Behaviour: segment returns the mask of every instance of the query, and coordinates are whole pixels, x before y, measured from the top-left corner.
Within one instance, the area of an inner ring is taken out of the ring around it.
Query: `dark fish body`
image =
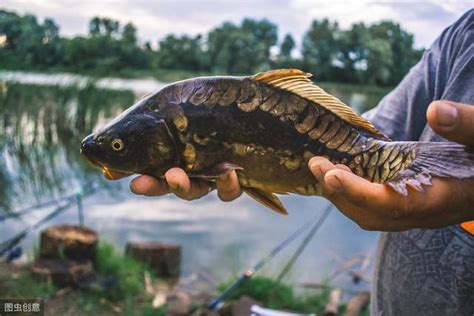
[[[236,168],[241,185],[248,194],[276,211],[285,212],[284,208],[273,193],[296,193],[304,195],[321,195],[321,189],[306,165],[312,156],[324,156],[334,163],[346,165],[356,174],[372,182],[387,183],[402,194],[407,194],[407,184],[418,190],[423,190],[422,185],[430,183],[430,175],[463,177],[459,174],[450,170],[457,166],[452,162],[444,162],[441,166],[433,161],[432,152],[444,151],[444,155],[460,155],[470,172],[474,174],[473,159],[460,145],[441,143],[392,142],[340,101],[313,84],[308,79],[309,75],[297,70],[278,70],[249,77],[201,77],[170,84],[158,92],[140,101],[119,118],[115,120],[96,135],[89,136],[90,143],[101,136],[105,139],[116,137],[127,147],[134,143],[135,149],[127,154],[124,163],[115,163],[114,155],[101,147],[96,154],[86,154],[94,163],[117,171],[146,174],[160,178],[170,167],[181,167],[192,177],[212,180],[218,176]],[[147,148],[137,147],[136,142],[142,142]]]
[[[163,95],[159,95],[147,101],[151,110],[172,111],[176,116],[168,119],[168,125],[173,127],[181,154],[180,166],[190,173],[206,170],[222,162],[230,162],[244,169],[238,171],[241,185],[245,187],[255,187],[275,192],[295,192],[312,195],[318,191],[314,177],[307,168],[307,163],[310,158],[316,155],[328,157],[332,162],[346,164],[357,174],[372,181],[381,182],[388,180],[391,170],[393,178],[396,169],[401,167],[409,158],[410,150],[401,150],[401,147],[390,146],[379,137],[361,129],[351,126],[330,112],[317,105],[291,93],[278,91],[274,88],[245,78],[235,78],[216,77],[212,78],[199,78],[178,83],[163,90]],[[183,95],[176,105],[159,99],[177,95],[173,90],[195,92]],[[233,97],[228,99],[221,97],[227,93]]]

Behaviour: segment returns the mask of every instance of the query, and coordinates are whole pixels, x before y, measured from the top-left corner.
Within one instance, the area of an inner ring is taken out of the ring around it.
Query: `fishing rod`
[[[5,214],[0,215],[0,222],[10,218],[18,218],[22,216],[30,213],[40,208],[42,208],[50,206],[55,205],[63,201],[67,200],[71,198],[76,195],[69,195],[71,196],[66,196],[61,198],[47,201],[31,206],[25,208],[18,211],[5,211]]]
[[[63,205],[58,207],[53,211],[41,219],[33,225],[29,226],[19,233],[11,238],[5,241],[0,244],[0,258],[11,249],[17,245],[30,233],[42,225],[58,215],[65,210],[75,202],[72,198],[68,202]]]
[[[50,200],[33,205],[22,209],[17,211],[5,211],[4,210],[5,214],[0,215],[0,222],[4,221],[10,218],[18,218],[28,214],[38,209],[43,208],[50,206],[59,204],[60,202],[68,200],[74,198],[78,199],[82,196],[90,195],[95,189],[94,183],[91,187],[83,192],[80,190],[73,194],[56,199]],[[79,199],[78,204],[79,206]]]
[[[265,257],[252,267],[247,270],[241,274],[238,278],[217,297],[210,300],[206,305],[207,308],[214,311],[218,310],[231,293],[244,282],[251,278],[252,276],[289,244],[302,234],[306,230],[311,226],[314,221],[308,221],[279,244]],[[325,212],[321,215],[316,216],[315,221],[317,218],[317,224],[321,225],[324,220],[321,222],[321,218],[326,218],[329,212],[333,205],[331,204],[326,207]]]
[[[74,194],[67,198],[63,198],[66,202],[62,205],[59,206],[47,215],[34,224],[29,226],[22,231],[11,238],[1,243],[0,244],[0,258],[7,254],[11,249],[19,244],[27,235],[58,215],[67,209],[76,202],[78,206],[79,218],[80,225],[84,224],[83,223],[83,215],[82,198],[94,193],[96,188],[94,184],[88,189],[84,191],[79,190]]]
[[[309,243],[325,221],[329,215],[333,205],[331,203],[325,208],[324,212],[320,217],[311,230],[302,242],[293,255],[287,263],[280,273],[277,278],[277,282],[280,282],[283,278],[291,269],[296,261]]]

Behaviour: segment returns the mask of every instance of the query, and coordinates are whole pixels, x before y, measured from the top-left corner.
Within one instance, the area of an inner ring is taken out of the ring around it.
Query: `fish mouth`
[[[93,159],[93,158],[84,155],[84,158],[90,162],[95,166],[101,169],[103,176],[109,180],[115,180],[132,175],[134,173],[128,172],[126,172],[112,169],[106,166],[102,163]]]
[[[82,142],[80,150],[80,154],[88,161],[92,164],[100,168],[104,176],[105,177],[110,180],[116,180],[128,176],[134,174],[130,172],[126,172],[118,170],[114,170],[107,166],[99,160],[95,159],[93,154],[95,149],[96,145],[93,139],[93,133],[85,138]]]
[[[80,153],[83,157],[94,165],[95,165],[102,168],[105,165],[96,159],[94,154],[97,152],[97,145],[93,139],[94,135],[92,134],[90,135],[89,135],[82,141],[80,149]]]
[[[103,168],[102,166],[102,172],[104,176],[105,177],[110,180],[116,180],[132,175],[133,173],[126,172],[109,169],[109,168],[104,166]]]

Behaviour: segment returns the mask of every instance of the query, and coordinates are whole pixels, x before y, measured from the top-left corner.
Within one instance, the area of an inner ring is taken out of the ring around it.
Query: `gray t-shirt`
[[[372,295],[371,315],[474,315],[474,236],[463,230],[458,226],[451,226],[440,229],[414,229],[402,232],[382,233],[379,243]],[[394,140],[445,141],[427,125],[426,112],[428,105],[434,100],[445,99],[474,105],[474,10],[470,10],[442,33],[429,50],[425,52],[420,62],[414,66],[398,86],[380,102],[377,108],[364,115],[373,121],[374,125]],[[446,212],[456,212],[447,208]]]

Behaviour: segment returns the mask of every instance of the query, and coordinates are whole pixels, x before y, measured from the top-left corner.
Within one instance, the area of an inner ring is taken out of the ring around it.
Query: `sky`
[[[357,22],[371,23],[387,19],[395,20],[404,28],[415,35],[415,47],[428,47],[444,29],[469,9],[474,8],[474,1],[457,0],[391,1],[348,0],[344,1],[298,0],[238,0],[183,0],[161,0],[157,1],[145,0],[117,0],[101,1],[83,0],[79,1],[49,0],[35,0],[25,1],[1,0],[0,7],[22,13],[32,13],[40,18],[51,17],[59,24],[62,36],[86,35],[88,30],[88,22],[92,16],[106,16],[119,20],[122,25],[130,21],[137,26],[140,40],[155,43],[161,38],[170,33],[192,35],[206,32],[225,21],[240,22],[244,17],[267,18],[278,25],[280,39],[288,32],[293,35],[298,44],[313,19],[329,18],[338,22],[342,28],[349,28],[352,23]]]

